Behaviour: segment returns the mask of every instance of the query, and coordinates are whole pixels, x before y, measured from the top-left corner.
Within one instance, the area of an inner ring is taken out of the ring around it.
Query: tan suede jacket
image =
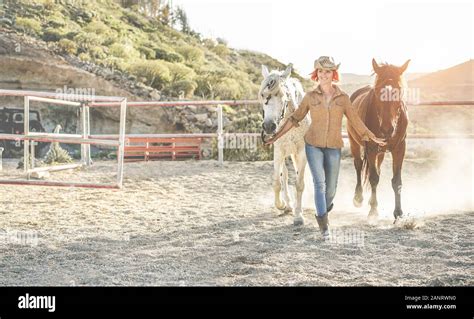
[[[344,146],[341,133],[342,129],[342,117],[344,113],[359,135],[362,141],[369,141],[368,134],[370,131],[361,120],[351,103],[348,95],[341,90],[337,85],[333,85],[336,90],[327,107],[322,91],[320,86],[306,94],[303,99],[297,110],[293,112],[289,119],[293,122],[294,126],[298,127],[301,120],[310,112],[311,124],[304,138],[306,143],[317,147],[330,148],[341,148]]]

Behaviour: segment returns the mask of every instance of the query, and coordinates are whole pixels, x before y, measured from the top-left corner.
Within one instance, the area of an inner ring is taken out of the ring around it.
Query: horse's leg
[[[393,213],[396,220],[404,215],[401,206],[401,194],[402,184],[401,175],[401,171],[406,149],[406,141],[404,140],[399,143],[396,149],[392,151],[393,163],[392,167],[393,169],[392,187],[394,191],[395,195],[395,209]]]
[[[282,164],[282,168],[281,183],[283,190],[283,198],[286,205],[285,206],[284,211],[287,212],[292,212],[293,210],[291,204],[291,199],[289,194],[288,177],[288,169],[284,160],[283,160]]]
[[[380,173],[376,164],[377,158],[377,152],[369,152],[368,156],[369,174],[369,180],[371,187],[371,196],[369,202],[371,208],[368,215],[369,219],[378,217],[378,205],[377,196],[376,192],[379,181]]]
[[[276,208],[282,210],[285,208],[285,204],[281,199],[280,195],[281,189],[281,175],[282,165],[284,165],[284,159],[279,152],[274,152],[274,166],[273,181],[274,199],[274,203]]]
[[[357,183],[355,190],[353,201],[354,206],[358,207],[362,207],[363,197],[363,190],[361,180],[361,174],[363,163],[361,155],[361,146],[353,139],[351,135],[349,135],[350,146],[352,155],[354,159],[354,166],[356,171]]]
[[[304,146],[298,151],[298,153],[292,156],[293,163],[296,173],[296,204],[295,210],[294,225],[300,225],[304,224],[304,219],[302,213],[302,197],[305,185],[304,182],[304,177],[307,161]]]

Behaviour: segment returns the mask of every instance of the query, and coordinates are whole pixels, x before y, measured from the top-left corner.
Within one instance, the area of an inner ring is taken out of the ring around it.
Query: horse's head
[[[262,74],[264,78],[262,82],[258,97],[263,106],[263,129],[266,134],[274,134],[280,122],[284,115],[286,107],[287,107],[289,100],[287,89],[285,85],[284,85],[290,76],[292,67],[290,64],[285,71],[280,72],[274,70],[270,72],[265,65],[262,65]]]
[[[403,84],[402,75],[406,70],[410,61],[409,59],[400,67],[385,63],[379,65],[373,58],[372,65],[376,75],[375,86],[376,105],[378,120],[380,125],[381,131],[385,138],[389,138],[393,135],[400,115],[404,106],[403,101]]]

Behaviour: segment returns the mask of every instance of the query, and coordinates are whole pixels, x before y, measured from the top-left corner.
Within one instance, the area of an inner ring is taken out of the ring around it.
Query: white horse
[[[289,212],[293,211],[288,188],[288,170],[285,164],[285,159],[290,155],[296,172],[297,179],[296,182],[296,205],[294,211],[294,225],[300,225],[304,224],[304,219],[302,213],[302,196],[304,189],[304,174],[307,162],[305,151],[304,135],[309,127],[310,121],[308,116],[300,122],[300,126],[292,129],[286,134],[274,143],[274,162],[273,185],[275,200],[275,208]],[[300,82],[296,79],[290,77],[292,66],[291,63],[284,72],[274,70],[270,72],[266,66],[262,64],[262,74],[264,78],[262,82],[258,97],[263,106],[263,123],[262,140],[264,140],[266,134],[270,135],[274,134],[285,124],[289,117],[298,107],[304,96],[304,91]],[[283,199],[280,197],[283,189]]]

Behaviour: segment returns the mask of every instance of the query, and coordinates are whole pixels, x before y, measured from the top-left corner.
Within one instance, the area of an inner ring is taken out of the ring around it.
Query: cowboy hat
[[[340,65],[340,63],[336,65],[333,58],[329,56],[322,56],[320,57],[314,61],[314,69],[317,70],[317,69],[328,70],[337,71]]]

